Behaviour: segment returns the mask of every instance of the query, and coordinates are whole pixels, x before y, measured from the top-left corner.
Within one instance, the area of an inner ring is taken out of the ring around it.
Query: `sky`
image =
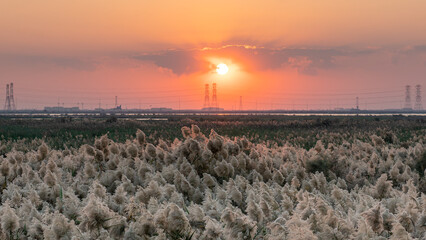
[[[404,104],[405,85],[411,85],[413,105],[416,84],[426,85],[426,1],[422,0],[296,0],[196,0],[128,0],[124,1],[106,0],[64,0],[16,1],[0,0],[0,90],[0,99],[5,99],[5,85],[14,82],[14,96],[19,109],[42,109],[46,106],[82,107],[86,109],[115,107],[115,95],[123,108],[170,107],[176,109],[198,109],[204,106],[204,84],[217,83],[218,105],[226,109],[239,109],[241,96],[243,109],[327,109],[355,107],[358,96],[360,109],[401,108]],[[228,64],[229,72],[223,76],[216,73],[216,67],[219,63]],[[421,104],[426,107],[426,93]]]

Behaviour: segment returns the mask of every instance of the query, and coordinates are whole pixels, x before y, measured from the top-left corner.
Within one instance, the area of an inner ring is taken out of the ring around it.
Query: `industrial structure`
[[[45,108],[44,106],[44,111],[47,112],[76,112],[80,111],[80,108],[78,107],[70,107],[56,106],[50,107],[46,106]]]
[[[210,106],[209,90],[209,84],[205,84],[205,93],[204,104],[204,108],[209,108]]]
[[[404,108],[402,109],[407,110],[412,110],[411,99],[411,87],[410,85],[406,85],[405,88],[405,101]]]
[[[405,101],[404,105],[403,110],[409,110],[422,111],[423,109],[422,104],[421,89],[421,85],[419,84],[415,86],[415,100],[414,107],[412,106],[411,99],[411,87],[410,85],[406,85],[405,88]]]
[[[17,110],[16,109],[16,108],[13,91],[13,83],[11,83],[6,85],[6,97],[4,106],[4,110],[9,111]]]
[[[212,101],[212,103],[210,107],[217,108],[218,108],[217,93],[216,83],[213,83]]]
[[[359,110],[359,97],[356,97],[356,110]]]
[[[421,85],[417,85],[415,86],[416,90],[416,94],[414,110],[419,111],[423,110],[422,104],[421,91]]]
[[[223,108],[219,108],[218,106],[217,93],[217,87],[216,83],[213,83],[212,86],[213,86],[212,93],[212,97],[210,102],[209,84],[205,84],[204,104],[203,108],[201,109],[204,111],[220,111],[224,110]]]

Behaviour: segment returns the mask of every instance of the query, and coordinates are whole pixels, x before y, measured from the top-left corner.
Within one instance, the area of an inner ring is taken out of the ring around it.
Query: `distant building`
[[[170,111],[174,110],[171,108],[166,108],[162,107],[160,108],[152,108],[149,110],[154,111],[159,111],[157,112],[166,111]]]
[[[214,107],[205,107],[207,108],[203,108],[200,110],[205,111],[224,111],[224,108]]]
[[[121,111],[122,110],[122,106],[120,105],[118,105],[114,108],[109,109],[107,110],[116,111]]]
[[[53,107],[44,107],[44,111],[49,112],[75,112],[80,110],[79,107],[68,107],[70,108],[64,107],[57,106]]]

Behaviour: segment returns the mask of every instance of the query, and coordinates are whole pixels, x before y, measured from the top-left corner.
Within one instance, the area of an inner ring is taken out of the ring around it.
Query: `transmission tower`
[[[359,110],[359,97],[356,97],[356,110]]]
[[[209,108],[210,106],[209,90],[209,84],[205,84],[205,95],[204,104],[204,108]]]
[[[406,85],[405,90],[406,88],[405,93],[405,102],[404,109],[408,110],[412,110],[411,99],[411,87],[410,85]]]
[[[217,99],[217,92],[216,83],[213,83],[213,89],[212,100],[212,104],[211,106],[215,108],[219,107],[218,106]]]
[[[13,83],[10,83],[10,91],[9,95],[10,93],[9,97],[11,108],[11,110],[16,110],[15,102],[14,98],[13,89]]]
[[[243,107],[242,96],[240,96],[239,110],[242,111],[243,109]]]
[[[10,111],[12,110],[16,110],[15,101],[14,102],[13,87],[13,83],[11,83],[6,85],[6,97],[4,106],[4,110]]]
[[[4,110],[6,110],[10,111],[11,109],[10,99],[9,90],[9,84],[7,84],[6,87],[6,98],[4,108]]]
[[[418,111],[419,111],[423,110],[422,106],[421,91],[421,85],[417,85],[415,86],[416,90],[416,96],[414,109]]]

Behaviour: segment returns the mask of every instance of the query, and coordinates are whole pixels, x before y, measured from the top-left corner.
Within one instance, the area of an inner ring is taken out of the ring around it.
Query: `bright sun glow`
[[[217,73],[221,75],[225,75],[228,71],[229,70],[227,65],[223,63],[219,63],[221,64],[218,64],[216,69]]]

